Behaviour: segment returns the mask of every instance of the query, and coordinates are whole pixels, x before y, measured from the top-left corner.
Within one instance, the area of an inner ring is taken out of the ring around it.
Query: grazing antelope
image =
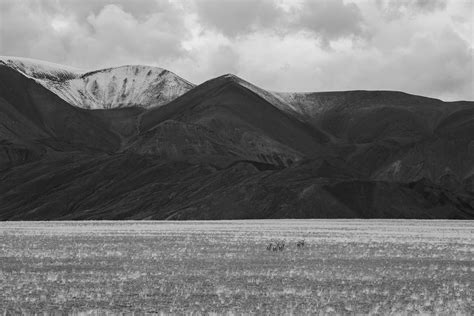
[[[303,239],[304,240],[300,240],[296,243],[298,244],[296,244],[298,249],[306,247],[305,246],[305,240]]]
[[[267,246],[266,248],[268,251],[272,250],[273,244],[272,240]]]
[[[283,250],[285,246],[285,242],[283,241],[271,241],[267,246],[266,248],[268,251],[272,251],[276,252],[277,251],[283,251]]]
[[[278,243],[274,243],[273,245],[272,243],[272,251],[275,251],[273,252],[278,251]]]
[[[279,251],[283,251],[285,246],[285,242],[284,240],[279,242],[278,243],[278,249]]]
[[[275,251],[276,247],[277,249],[277,244],[276,242],[272,240],[273,241],[270,241],[266,248],[269,251]]]

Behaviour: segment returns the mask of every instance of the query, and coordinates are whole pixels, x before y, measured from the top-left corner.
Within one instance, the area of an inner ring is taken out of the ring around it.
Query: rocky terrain
[[[450,102],[393,91],[360,91],[297,93],[282,93],[267,91],[233,75],[220,76],[196,86],[164,69],[144,66],[127,66],[95,71],[84,71],[32,60],[0,57],[0,220],[100,219],[232,219],[255,218],[445,218],[474,219],[474,102]]]

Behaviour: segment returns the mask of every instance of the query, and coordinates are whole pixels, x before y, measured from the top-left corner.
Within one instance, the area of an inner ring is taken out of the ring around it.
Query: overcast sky
[[[326,0],[182,0],[0,0],[0,55],[30,57],[87,69],[93,69],[126,64],[146,64],[166,68],[195,83],[200,83],[212,77],[227,73],[233,73],[264,88],[277,91],[319,91],[365,89],[399,90],[449,100],[474,100],[474,37],[473,32],[474,0],[374,0],[360,1]]]

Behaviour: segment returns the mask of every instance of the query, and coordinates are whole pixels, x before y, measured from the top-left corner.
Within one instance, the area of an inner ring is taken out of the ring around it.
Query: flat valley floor
[[[474,221],[414,220],[251,220],[247,221],[210,221],[168,222],[152,221],[0,222],[0,311],[6,314],[28,313],[102,315],[123,313],[146,314],[213,314],[274,314],[362,313],[387,314],[391,313],[474,314]],[[270,252],[265,248],[271,240],[286,240],[284,251]],[[305,248],[297,249],[296,242],[302,238],[307,242]]]

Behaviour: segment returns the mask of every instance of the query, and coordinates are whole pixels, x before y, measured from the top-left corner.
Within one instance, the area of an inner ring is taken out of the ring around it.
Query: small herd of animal
[[[283,240],[273,240],[267,245],[266,249],[269,251],[283,251],[285,247],[285,241]],[[304,239],[296,242],[296,246],[298,249],[302,249],[305,248],[306,244]]]

